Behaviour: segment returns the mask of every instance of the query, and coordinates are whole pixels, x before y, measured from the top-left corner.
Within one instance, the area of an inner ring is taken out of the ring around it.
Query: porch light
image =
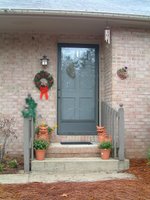
[[[47,56],[44,55],[42,59],[39,60],[41,60],[41,64],[44,68],[45,67],[48,65],[49,59],[48,60]]]
[[[108,27],[106,27],[104,31],[104,38],[106,42],[106,43],[110,44],[110,28]]]

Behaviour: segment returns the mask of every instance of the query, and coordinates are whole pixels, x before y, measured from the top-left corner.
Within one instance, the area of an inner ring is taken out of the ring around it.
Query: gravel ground
[[[131,160],[131,167],[127,172],[135,175],[137,178],[133,180],[126,180],[122,179],[118,180],[111,180],[92,182],[81,182],[71,183],[67,182],[49,183],[48,184],[44,183],[35,183],[37,182],[26,184],[10,184],[0,185],[0,200],[41,200],[39,199],[46,200],[59,200],[63,199],[70,200],[150,200],[150,166],[148,165],[146,160]]]

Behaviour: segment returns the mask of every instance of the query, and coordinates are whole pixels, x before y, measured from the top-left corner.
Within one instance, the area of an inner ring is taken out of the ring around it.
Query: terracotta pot
[[[37,139],[41,139],[45,140],[49,142],[50,139],[49,136],[48,132],[42,133],[40,131],[38,135],[37,133]]]
[[[48,126],[40,126],[39,128],[39,132],[44,133],[48,131]]]
[[[45,149],[43,150],[35,150],[35,154],[36,160],[44,160],[45,158],[46,150]]]
[[[109,159],[110,155],[111,149],[101,149],[100,148],[101,158],[105,160]]]
[[[98,138],[100,143],[105,141],[105,135],[98,135]]]
[[[105,140],[103,141],[108,142],[112,142],[112,136],[105,136]]]
[[[39,129],[39,133],[37,135],[37,139],[43,139],[49,142],[50,138],[49,137],[48,130],[48,126],[40,126]]]

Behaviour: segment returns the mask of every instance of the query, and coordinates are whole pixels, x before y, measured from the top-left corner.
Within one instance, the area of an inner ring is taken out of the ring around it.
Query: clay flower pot
[[[108,159],[109,159],[112,146],[112,143],[109,141],[103,141],[103,142],[99,144],[98,148],[100,148],[100,150],[101,158],[105,160]]]
[[[39,132],[43,134],[47,132],[48,132],[48,126],[39,126]]]
[[[36,139],[41,139],[45,140],[49,142],[50,138],[48,130],[48,126],[47,125],[45,126],[41,126],[43,125],[39,126],[37,130]]]
[[[104,135],[98,135],[99,142],[101,143],[105,141],[105,137],[107,136]]]
[[[105,137],[104,141],[107,142],[111,142],[112,144],[112,136],[107,136],[109,135],[105,136]]]
[[[101,157],[104,161],[105,160],[109,159],[110,155],[111,149],[102,149],[100,150],[101,156]]]
[[[33,147],[35,151],[35,156],[37,160],[44,160],[45,158],[46,149],[48,148],[49,144],[46,140],[40,139],[35,139],[33,143]]]
[[[45,158],[46,150],[35,150],[35,156],[36,160],[44,160]]]
[[[50,139],[49,136],[48,132],[43,133],[39,132],[38,136],[37,134],[37,139],[41,139],[45,140],[49,142]]]

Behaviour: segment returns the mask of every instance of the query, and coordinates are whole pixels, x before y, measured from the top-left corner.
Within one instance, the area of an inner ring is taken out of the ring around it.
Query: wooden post
[[[23,130],[24,138],[24,169],[25,173],[29,173],[30,169],[30,149],[29,145],[30,146],[29,142],[30,126],[29,124],[30,122],[28,118],[24,118],[24,132]]]
[[[118,118],[119,116],[118,121],[118,128],[119,142],[119,149],[118,156],[120,161],[123,161],[125,156],[124,155],[124,145],[125,141],[124,140],[124,111],[123,104],[120,104],[120,107],[118,111]]]
[[[34,133],[34,122],[32,117],[31,122],[31,142],[30,140],[31,144],[31,160],[35,159],[34,158],[34,151],[33,147]]]

